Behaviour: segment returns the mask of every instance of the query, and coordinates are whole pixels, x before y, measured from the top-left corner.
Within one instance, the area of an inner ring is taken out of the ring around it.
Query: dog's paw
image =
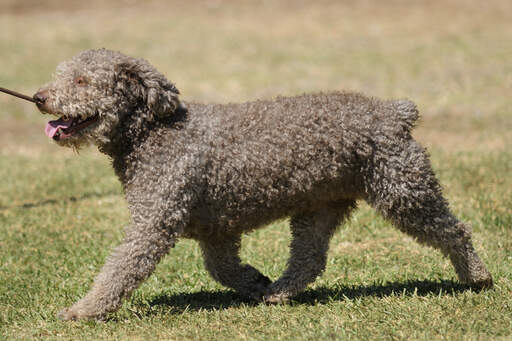
[[[95,313],[88,313],[84,310],[73,307],[72,307],[61,310],[57,315],[57,316],[60,320],[67,321],[75,321],[89,319],[103,320],[103,315],[102,315]]]
[[[263,301],[264,303],[269,304],[284,304],[289,303],[290,299],[289,295],[288,295],[284,293],[276,293],[272,294],[269,294],[264,296]]]
[[[493,286],[493,280],[489,273],[489,276],[486,278],[470,283],[468,283],[468,286],[472,288],[473,290],[478,291],[491,289]]]
[[[57,316],[60,320],[67,321],[75,321],[79,319],[79,314],[77,314],[77,312],[72,310],[71,308],[66,308],[58,312]]]
[[[272,282],[269,278],[261,274],[259,276],[253,284],[250,290],[250,295],[249,293],[250,298],[257,302],[261,302],[264,300],[264,296],[269,292],[268,288]]]

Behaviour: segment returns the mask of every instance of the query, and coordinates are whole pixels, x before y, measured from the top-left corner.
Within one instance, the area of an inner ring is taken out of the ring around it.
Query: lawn
[[[107,158],[91,147],[78,153],[55,146],[44,134],[45,118],[29,103],[0,93],[0,339],[145,340],[161,339],[226,340],[410,339],[419,340],[512,339],[512,98],[512,47],[511,2],[507,0],[393,1],[228,1],[70,1],[0,0],[0,85],[31,95],[49,79],[57,64],[84,49],[104,47],[147,59],[175,83],[186,100],[226,102],[338,89],[352,90],[383,98],[410,98],[418,104],[423,118],[413,135],[429,149],[434,167],[455,214],[473,225],[475,246],[495,278],[494,289],[478,293],[459,285],[450,263],[434,250],[421,246],[391,226],[363,202],[347,224],[341,225],[331,244],[326,272],[317,281],[288,305],[255,305],[213,281],[204,269],[199,248],[194,241],[181,240],[152,275],[108,321],[61,322],[55,313],[84,295],[111,249],[120,243],[129,215],[122,191]],[[290,235],[286,219],[244,237],[242,258],[275,280],[286,265]]]

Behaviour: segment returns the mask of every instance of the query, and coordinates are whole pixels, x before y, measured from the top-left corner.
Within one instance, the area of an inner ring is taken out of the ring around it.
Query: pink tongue
[[[45,129],[45,133],[48,137],[53,138],[56,134],[59,128],[65,129],[70,127],[74,119],[70,119],[66,121],[62,119],[57,119],[59,120],[49,121],[47,124]]]

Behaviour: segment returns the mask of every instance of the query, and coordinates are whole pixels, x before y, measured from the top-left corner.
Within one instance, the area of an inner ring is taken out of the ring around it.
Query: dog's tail
[[[404,127],[409,132],[414,128],[419,117],[419,112],[415,103],[410,100],[406,99],[400,99],[392,101],[392,106],[395,112],[397,113],[399,121]]]

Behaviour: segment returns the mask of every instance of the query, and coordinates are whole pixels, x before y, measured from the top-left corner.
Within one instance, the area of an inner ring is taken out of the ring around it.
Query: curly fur
[[[410,132],[418,117],[416,106],[408,100],[386,101],[346,92],[321,93],[236,104],[181,103],[176,87],[146,61],[102,49],[86,51],[59,66],[54,81],[40,89],[40,110],[51,114],[85,118],[98,115],[98,122],[57,143],[75,147],[92,142],[113,159],[114,168],[124,188],[131,213],[131,221],[124,241],[107,260],[88,294],[60,315],[65,319],[100,318],[118,309],[122,302],[154,269],[156,265],[180,237],[196,239],[201,245],[207,270],[217,281],[251,298],[268,302],[283,302],[300,292],[324,270],[329,242],[338,225],[349,216],[359,199],[365,200],[403,231],[423,243],[438,249],[450,258],[461,281],[476,287],[491,287],[492,278],[472,247],[470,227],[453,217],[442,194],[425,151],[412,137]],[[280,278],[272,282],[251,265],[241,263],[239,252],[241,234],[283,217],[291,217],[290,226],[292,231],[291,254],[287,268]]]

